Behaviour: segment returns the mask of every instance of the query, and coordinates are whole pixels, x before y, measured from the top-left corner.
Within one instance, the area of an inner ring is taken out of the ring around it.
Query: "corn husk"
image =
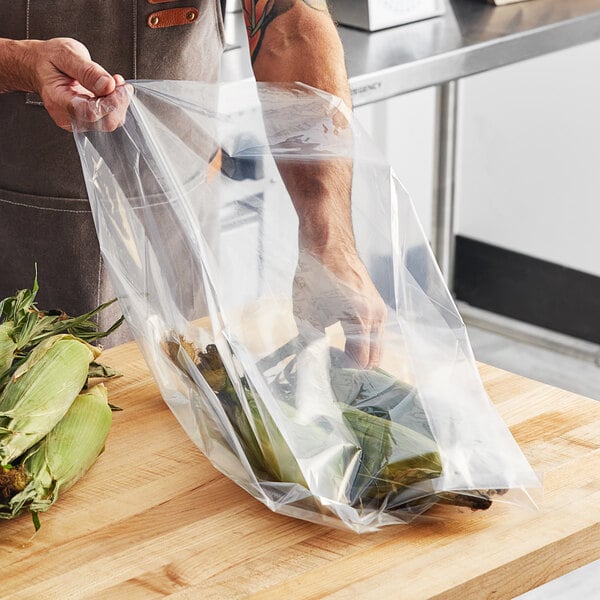
[[[361,460],[359,470],[352,483],[352,487],[348,495],[351,501],[363,504],[371,499],[382,499],[401,490],[424,480],[439,477],[442,471],[442,466],[438,448],[433,439],[402,425],[345,405],[342,410],[345,419],[357,438],[361,451]]]
[[[32,350],[28,357],[13,374],[0,395],[0,465],[6,465],[12,462],[46,435],[63,417],[87,381],[89,363],[101,352],[80,339],[67,334],[61,334],[44,340]]]
[[[361,459],[359,471],[353,482],[349,496],[353,502],[365,503],[374,499],[389,501],[409,487],[429,479],[439,477],[442,472],[441,456],[415,389],[380,369],[367,370],[333,367],[330,372],[332,389],[342,407],[344,418],[356,436],[361,449]]]
[[[7,321],[0,324],[0,382],[7,371],[8,371],[12,364],[15,352],[17,348],[17,344],[12,335],[14,327],[12,321]]]
[[[330,371],[330,384],[344,422],[356,441],[355,451],[340,455],[339,464],[320,464],[322,477],[336,477],[347,482],[345,497],[350,505],[359,509],[384,507],[407,514],[420,514],[438,503],[486,510],[491,504],[491,497],[502,490],[480,490],[441,492],[435,490],[434,480],[442,475],[442,459],[417,390],[381,369],[366,370],[340,367],[333,362]],[[172,360],[194,381],[194,376],[187,371],[191,363],[183,358],[188,356],[219,399],[243,448],[246,458],[261,482],[296,483],[309,489],[295,456],[270,413],[252,390],[245,377],[240,377],[245,403],[238,397],[216,347],[212,344],[202,351],[180,336],[178,341],[165,342],[163,347]],[[295,428],[294,435],[306,437],[306,447],[327,445],[330,427],[317,419]],[[298,421],[294,404],[294,385],[288,381],[277,380],[273,384],[276,395],[284,400],[279,406],[290,422]],[[312,510],[322,510],[314,496]],[[348,478],[339,475],[348,473]]]
[[[18,466],[5,471],[5,485],[0,490],[4,496],[4,502],[0,501],[0,518],[12,518],[27,509],[33,513],[44,512],[58,499],[59,494],[67,490],[85,474],[96,460],[103,450],[112,423],[112,413],[107,401],[107,392],[104,385],[98,384],[76,397],[69,409],[56,426],[39,442],[24,455]],[[11,490],[6,483],[12,470],[13,486]]]
[[[69,334],[89,343],[96,341],[108,335],[117,329],[123,321],[123,316],[105,331],[100,331],[93,317],[115,301],[107,302],[84,314],[72,317],[60,310],[39,310],[35,301],[39,288],[36,275],[32,288],[19,290],[14,295],[0,300],[0,393],[14,372],[27,360],[33,349],[46,340],[60,334]]]
[[[245,378],[241,377],[241,382],[250,412],[248,416],[239,400],[230,378],[222,362],[216,346],[210,344],[204,352],[199,352],[188,342],[181,340],[179,345],[193,361],[211,388],[215,392],[225,411],[243,446],[245,454],[256,473],[263,476],[267,475],[271,481],[297,483],[307,488],[304,477],[292,452],[269,413],[252,392]],[[186,366],[176,359],[178,349],[172,348],[172,356],[184,370]]]

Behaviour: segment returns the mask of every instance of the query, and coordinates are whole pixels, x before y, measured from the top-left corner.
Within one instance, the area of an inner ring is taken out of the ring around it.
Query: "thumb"
[[[90,60],[89,55],[86,56],[87,52],[81,52],[73,51],[63,56],[63,64],[57,66],[62,71],[69,76],[75,79],[84,87],[96,96],[105,96],[113,92],[116,86],[114,78],[102,67],[98,64]]]
[[[104,69],[96,63],[89,61],[87,63],[83,62],[79,65],[78,72],[76,72],[76,78],[81,85],[92,92],[96,96],[106,96],[113,92],[116,86],[114,78]]]

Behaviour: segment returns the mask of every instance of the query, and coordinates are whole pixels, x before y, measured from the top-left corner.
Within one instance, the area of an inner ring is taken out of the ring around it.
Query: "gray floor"
[[[577,358],[510,338],[473,326],[467,325],[475,357],[479,360],[521,375],[596,399],[600,401],[600,366],[592,359]],[[518,597],[518,600],[600,600],[600,561],[596,561],[588,565]]]
[[[511,339],[476,327],[468,326],[469,335],[476,358],[481,361],[530,378],[595,399],[600,401],[600,366],[591,360],[580,359],[547,349]]]

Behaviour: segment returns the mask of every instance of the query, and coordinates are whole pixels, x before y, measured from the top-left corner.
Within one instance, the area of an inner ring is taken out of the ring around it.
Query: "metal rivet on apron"
[[[190,25],[198,20],[199,13],[198,9],[191,7],[176,7],[155,12],[150,14],[147,19],[148,26],[155,29],[160,28],[165,28],[183,25]]]

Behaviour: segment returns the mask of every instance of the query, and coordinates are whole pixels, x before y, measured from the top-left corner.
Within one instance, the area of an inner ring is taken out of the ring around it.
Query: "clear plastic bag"
[[[103,256],[122,308],[165,400],[185,430],[216,468],[274,511],[324,524],[347,527],[360,532],[410,520],[441,504],[486,508],[494,501],[525,502],[540,483],[483,389],[463,323],[440,274],[408,196],[391,169],[339,99],[302,85],[278,86],[246,82],[217,86],[197,82],[137,82],[117,92],[128,105],[125,124],[112,132],[90,130],[89,107],[79,107],[73,124]],[[342,285],[299,240],[299,217],[280,174],[316,170],[340,169],[351,177],[351,217],[357,251],[386,307],[378,366],[362,369],[348,352],[347,342],[370,343],[337,322],[313,321],[313,316],[344,304]]]

